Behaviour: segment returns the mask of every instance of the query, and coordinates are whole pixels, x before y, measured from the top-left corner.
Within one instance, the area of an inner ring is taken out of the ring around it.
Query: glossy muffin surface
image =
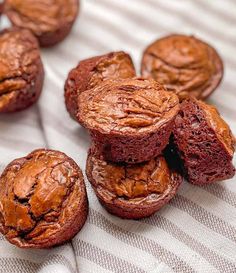
[[[79,99],[79,109],[77,117],[81,124],[90,131],[95,146],[100,152],[106,160],[117,162],[126,162],[135,163],[147,161],[160,154],[168,142],[173,125],[174,120],[179,110],[179,103],[178,98],[174,93],[166,91],[160,84],[155,81],[136,78],[137,79],[116,80],[110,80],[87,91],[80,94]]]
[[[200,99],[205,99],[214,91],[221,81],[223,74],[223,64],[221,58],[213,47],[193,36],[179,35],[175,34],[157,40],[146,49],[143,56],[141,72],[143,77],[150,77],[157,80],[165,86],[167,90],[175,92],[182,99],[190,95]]]
[[[38,39],[41,46],[51,46],[61,41],[68,35],[77,16],[79,7],[79,0],[23,0],[5,0],[4,8],[4,12],[8,17],[14,26],[15,26],[31,30]]]
[[[76,116],[78,112],[78,95],[83,92],[89,89],[93,88],[97,85],[108,79],[119,79],[133,78],[135,75],[135,69],[131,57],[126,53],[122,51],[118,52],[113,52],[103,55],[87,59],[80,62],[77,67],[71,70],[66,81],[65,86],[65,101],[67,109],[70,114],[72,118],[76,119]]]
[[[87,197],[82,172],[72,159],[60,152],[49,150],[36,150],[27,156],[15,160],[7,166],[0,179],[0,230],[11,243],[23,248],[46,248],[61,244],[74,237],[78,231],[82,228],[87,216]]]
[[[0,32],[0,113],[13,112],[25,109],[37,101],[41,93],[44,79],[44,72],[37,41],[30,31],[16,28],[9,28],[11,29],[6,29]]]
[[[97,196],[106,209],[110,212],[120,217],[125,218],[136,219],[150,216],[167,203],[175,194],[182,180],[180,176],[170,170],[163,156],[160,156],[145,163],[133,165],[125,164],[113,164],[105,161],[97,156],[90,150],[87,161],[87,176],[93,187]]]

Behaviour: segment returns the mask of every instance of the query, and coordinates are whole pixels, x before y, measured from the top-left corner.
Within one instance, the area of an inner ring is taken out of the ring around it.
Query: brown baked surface
[[[174,134],[174,141],[184,165],[184,172],[188,181],[194,184],[201,184],[210,183],[227,179],[233,177],[235,173],[235,169],[232,163],[233,156],[235,149],[235,140],[229,127],[220,115],[216,108],[196,99],[191,98],[185,101],[181,104],[181,109],[175,121]]]
[[[176,92],[181,99],[191,95],[199,99],[205,99],[214,91],[221,81],[223,76],[223,64],[221,58],[213,47],[193,36],[179,35],[175,34],[157,40],[146,49],[143,55],[141,71],[143,77],[150,77],[157,80],[165,86],[167,90]]]
[[[61,41],[68,35],[77,16],[79,7],[79,0],[23,0],[5,0],[4,8],[4,12],[8,17],[14,26],[25,28],[31,30],[38,39],[41,46],[51,46]]]
[[[4,234],[8,241],[22,248],[47,248],[64,243],[74,237],[84,224],[87,217],[88,208],[87,197],[83,176],[81,171],[74,161],[63,153],[57,151],[40,149],[34,151],[27,156],[15,160],[8,165],[0,178],[0,231]]]
[[[172,129],[174,120],[179,110],[179,103],[178,98],[174,93],[165,91],[162,85],[152,80],[146,80],[139,78],[134,79],[117,80],[109,80],[79,95],[79,109],[77,117],[81,124],[90,131],[95,147],[106,160],[117,162],[137,163],[147,161],[160,154],[168,142]]]
[[[132,78],[136,75],[134,66],[131,57],[126,53],[122,51],[118,52],[113,52],[100,56],[98,56],[81,61],[76,68],[72,69],[69,74],[65,84],[65,101],[67,109],[70,114],[72,118],[76,119],[76,115],[78,111],[78,95],[82,92],[88,89],[91,89],[105,80],[109,79],[126,78]]]
[[[111,213],[123,218],[133,219],[137,219],[150,216],[157,211],[163,206],[172,198],[173,198],[182,180],[180,176],[175,173],[170,171],[166,162],[163,156],[160,156],[145,163],[134,165],[109,163],[94,155],[92,151],[90,150],[87,161],[87,166],[86,171],[89,182],[90,181],[97,196],[102,205]]]
[[[9,28],[11,29],[6,29],[0,32],[0,113],[7,112],[12,112],[25,109],[36,102],[42,90],[44,75],[43,65],[41,61],[39,49],[37,40],[31,33],[30,31],[16,28]]]

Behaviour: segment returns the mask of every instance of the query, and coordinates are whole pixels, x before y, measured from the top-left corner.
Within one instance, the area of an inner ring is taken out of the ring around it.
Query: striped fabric
[[[0,171],[11,160],[25,155],[35,148],[44,147],[61,150],[73,158],[84,171],[87,150],[89,146],[89,139],[86,131],[69,118],[64,106],[63,87],[68,71],[82,59],[115,50],[123,50],[130,52],[139,72],[142,53],[144,47],[157,38],[170,33],[179,33],[193,34],[207,41],[218,49],[224,60],[225,72],[223,83],[210,99],[211,103],[216,104],[224,117],[230,124],[235,135],[236,133],[236,56],[235,52],[236,38],[236,0],[230,0],[115,0],[84,0],[82,3],[80,17],[68,39],[56,47],[43,50],[42,54],[46,70],[46,80],[43,94],[38,104],[30,109],[20,113],[0,116]],[[121,220],[108,214],[98,202],[88,182],[86,180],[90,205],[90,211],[88,221],[82,230],[71,243],[49,250],[21,250],[11,245],[0,235],[0,273],[7,273],[98,273],[114,272],[119,273],[167,273],[171,272],[188,273],[196,272],[207,273],[215,273],[219,272],[236,273],[236,178],[226,182],[199,187],[184,183],[176,197],[167,206],[150,218],[140,221]],[[8,23],[4,20],[3,25]]]

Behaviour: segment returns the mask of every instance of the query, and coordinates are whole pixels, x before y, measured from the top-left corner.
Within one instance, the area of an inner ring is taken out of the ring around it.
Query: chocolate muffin
[[[178,98],[174,93],[166,91],[160,84],[155,81],[136,78],[137,79],[108,80],[94,88],[80,94],[78,101],[79,109],[77,117],[79,121],[85,128],[89,129],[95,148],[106,160],[116,162],[137,163],[150,160],[160,154],[167,144],[174,124],[174,120],[179,110],[179,103]]]
[[[65,86],[65,101],[67,109],[70,114],[72,118],[76,119],[76,115],[78,111],[78,94],[86,90],[94,87],[99,84],[103,81],[108,79],[127,78],[131,78],[135,76],[135,69],[131,57],[127,53],[120,51],[122,52],[112,52],[108,54],[87,59],[80,62],[77,67],[71,70],[66,81]]]
[[[37,101],[41,93],[44,79],[44,74],[43,65],[41,59],[37,40],[30,31],[16,28],[10,28],[0,32],[0,113],[11,112],[22,110],[30,106]]]
[[[223,64],[221,59],[215,49],[206,43],[192,36],[180,35],[175,34],[163,38],[156,41],[145,50],[142,61],[141,74],[145,77],[150,77],[156,80],[165,86],[167,90],[176,92],[179,96],[182,99],[190,95],[202,100],[205,99],[214,91],[221,81],[223,76]]]
[[[177,148],[179,155],[183,162],[184,170],[185,175],[188,181],[194,184],[200,184],[210,183],[231,178],[235,175],[235,169],[232,162],[234,151],[235,140],[228,125],[226,123],[221,117],[216,108],[196,99],[192,98],[184,101],[181,105],[181,109],[175,121],[174,134],[174,142]]]
[[[13,0],[5,0],[4,11],[14,26],[25,28],[31,30],[38,39],[41,46],[45,47],[52,46],[58,43],[64,39],[70,32],[78,13],[79,5],[79,0]]]
[[[23,248],[49,248],[56,245],[59,245],[73,238],[83,226],[86,220],[88,211],[88,204],[86,191],[82,173],[76,163],[62,152],[42,149],[34,151],[27,156],[15,160],[7,166],[0,178],[0,230],[9,242]]]
[[[137,219],[150,216],[161,208],[173,198],[182,180],[181,176],[174,172],[170,171],[166,162],[162,155],[148,162],[134,165],[109,163],[98,157],[90,151],[88,156],[86,172],[89,181],[90,181],[97,196],[102,205],[111,213],[123,218],[132,219]]]

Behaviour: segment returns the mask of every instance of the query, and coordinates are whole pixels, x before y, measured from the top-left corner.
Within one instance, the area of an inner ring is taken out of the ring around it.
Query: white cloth
[[[77,162],[84,172],[89,139],[86,131],[71,119],[65,109],[63,93],[63,86],[69,70],[77,64],[79,60],[111,51],[124,50],[131,53],[139,73],[142,52],[146,46],[159,37],[172,33],[180,33],[193,34],[207,41],[217,49],[223,58],[225,66],[225,73],[223,83],[208,101],[217,106],[223,116],[229,123],[236,134],[236,83],[236,56],[235,52],[236,36],[236,0],[230,0],[197,0],[84,0],[81,4],[81,12],[72,32],[66,40],[57,46],[41,50],[46,72],[46,78],[43,93],[38,104],[25,111],[15,114],[0,116],[0,168],[3,169],[11,160],[25,155],[37,148],[46,147],[63,151]],[[229,181],[203,187],[199,187],[184,183],[177,195],[170,203],[152,217],[141,221],[132,221],[122,220],[108,214],[98,202],[88,182],[86,180],[90,206],[90,213],[86,225],[71,243],[49,250],[21,250],[9,244],[4,238],[0,236],[0,273],[7,273],[63,273],[106,273],[110,272],[125,273],[162,273],[175,272],[188,273],[192,272],[209,273],[223,272],[228,273],[236,273],[236,178]]]

